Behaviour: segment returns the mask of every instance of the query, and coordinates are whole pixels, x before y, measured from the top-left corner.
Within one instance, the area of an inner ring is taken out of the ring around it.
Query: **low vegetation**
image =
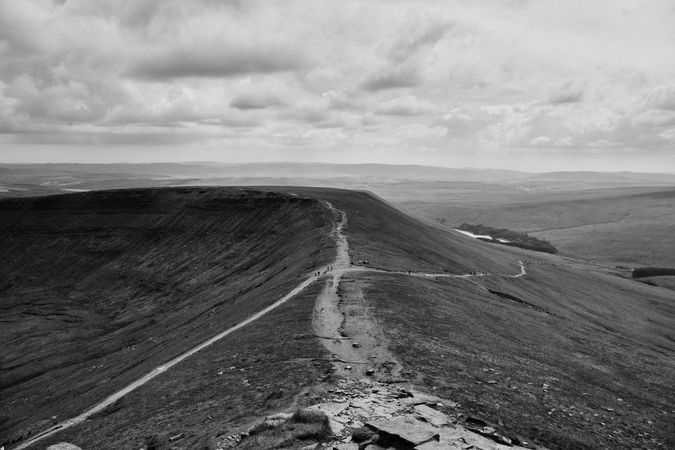
[[[72,443],[83,449],[141,449],[147,436],[153,436],[159,450],[217,448],[215,444],[230,436],[238,437],[249,430],[266,416],[289,410],[301,409],[312,401],[305,394],[307,387],[331,380],[332,370],[326,351],[314,336],[311,320],[315,300],[324,285],[320,283],[315,283],[297,297],[247,326],[189,358],[122,399],[119,403],[75,427],[71,428],[36,445],[34,449],[43,449],[51,444],[64,441]],[[321,423],[301,414],[293,424],[297,431],[278,435],[281,440],[308,437],[302,447],[324,432]],[[271,437],[271,433],[260,433],[259,438]]]
[[[509,257],[495,259],[495,254],[501,254],[501,250],[487,245],[477,245],[451,232],[430,225],[403,213],[369,192],[361,191],[348,191],[337,189],[307,188],[274,188],[329,201],[337,208],[347,213],[348,221],[347,226],[344,231],[349,241],[351,260],[356,263],[360,261],[368,261],[369,266],[391,270],[464,273],[472,271],[487,270],[497,272],[504,272],[512,269]]]
[[[641,267],[633,269],[632,274],[631,273],[632,278],[658,277],[663,276],[675,276],[675,268],[653,267]]]
[[[673,292],[612,275],[576,269],[561,258],[468,240],[405,215],[368,193],[329,189],[295,188],[247,190],[190,188],[89,193],[0,203],[0,244],[8,256],[0,264],[0,303],[5,321],[0,331],[9,364],[2,369],[0,441],[40,429],[79,412],[165,360],[281,297],[312,268],[330,261],[334,254],[328,212],[317,200],[326,200],[347,213],[351,258],[382,269],[464,273],[488,272],[482,277],[432,279],[377,273],[361,273],[365,305],[402,367],[402,377],[422,390],[456,401],[456,415],[487,421],[504,434],[557,449],[624,448],[675,448],[672,408],[675,398],[670,375],[675,369],[672,333],[675,308]],[[334,378],[326,351],[314,336],[311,320],[314,303],[323,285],[317,282],[278,309],[189,358],[85,422],[43,441],[44,445],[67,440],[83,448],[139,448],[147,443],[159,448],[209,448],[230,437],[243,448],[291,446],[296,449],[328,437],[324,418],[299,412],[282,429],[261,427],[240,442],[239,436],[269,414],[295,410],[322,401],[310,387],[328,386]],[[527,276],[512,279],[493,275],[517,273],[520,258],[526,264]]]
[[[277,426],[263,422],[249,430],[248,434],[237,447],[243,450],[272,449],[287,449],[301,447],[305,447],[308,443],[325,442],[332,436],[328,417],[322,411],[316,410],[299,409],[294,412],[290,419]]]
[[[513,231],[503,228],[492,228],[481,224],[475,225],[474,224],[462,223],[457,229],[470,232],[476,235],[488,235],[492,239],[482,238],[479,239],[494,243],[513,246],[546,253],[556,254],[559,251],[548,241],[531,236],[526,233]]]
[[[0,309],[3,319],[0,334],[3,350],[0,372],[0,445],[22,438],[79,413],[164,362],[273,303],[298,284],[298,279],[333,257],[333,243],[329,236],[331,217],[316,200],[275,193],[236,189],[186,188],[103,191],[34,198],[0,199]]]
[[[493,423],[500,433],[555,449],[633,448],[673,448],[672,403],[675,399],[670,375],[675,369],[672,330],[675,305],[671,291],[654,288],[613,276],[567,270],[542,260],[527,265],[528,275],[517,279],[490,277],[478,280],[440,279],[435,281],[401,276],[369,275],[365,300],[389,339],[391,350],[403,365],[403,373],[430,392],[457,402],[456,412]]]

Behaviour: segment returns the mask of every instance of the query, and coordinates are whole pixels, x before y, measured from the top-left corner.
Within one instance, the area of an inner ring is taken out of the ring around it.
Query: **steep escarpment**
[[[0,442],[40,430],[53,421],[79,413],[99,399],[188,348],[233,325],[277,300],[296,285],[300,277],[333,257],[333,243],[328,237],[331,226],[330,214],[316,200],[271,192],[218,188],[173,188],[106,191],[35,198],[0,200],[0,308],[2,312],[1,338],[3,349],[0,377]]]
[[[456,233],[432,226],[402,212],[371,193],[364,191],[349,191],[336,189],[308,188],[284,188],[277,189],[328,200],[349,217],[348,224],[344,231],[349,241],[351,259],[353,263],[389,270],[461,273],[480,271],[503,272],[514,272],[518,270],[518,257],[512,252],[503,250],[482,242],[473,242]]]

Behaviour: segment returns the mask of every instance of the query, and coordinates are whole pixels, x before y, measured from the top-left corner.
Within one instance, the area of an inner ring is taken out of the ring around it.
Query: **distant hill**
[[[158,186],[193,185],[289,185],[320,186],[356,189],[366,188],[385,195],[389,188],[404,183],[476,183],[503,184],[522,191],[566,192],[584,189],[635,186],[652,186],[675,185],[675,174],[576,172],[533,173],[494,169],[454,168],[408,165],[362,164],[295,163],[287,162],[234,164],[210,162],[186,163],[108,164],[82,164],[66,163],[44,164],[10,164],[0,165],[0,196],[46,195],[71,190],[93,190]]]

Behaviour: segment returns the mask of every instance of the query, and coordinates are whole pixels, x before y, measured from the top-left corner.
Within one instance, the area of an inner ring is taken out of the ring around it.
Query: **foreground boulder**
[[[425,443],[434,441],[438,442],[440,438],[440,434],[430,429],[415,419],[405,416],[401,416],[388,420],[380,420],[367,422],[365,425],[378,433],[379,437],[378,444],[383,444],[400,448],[412,448]]]

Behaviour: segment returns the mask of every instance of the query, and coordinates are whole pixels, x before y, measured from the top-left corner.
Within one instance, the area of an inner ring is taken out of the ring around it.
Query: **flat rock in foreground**
[[[381,420],[366,422],[366,426],[378,432],[381,441],[385,441],[389,444],[397,445],[403,445],[413,447],[428,442],[435,441],[439,441],[440,435],[434,430],[430,429],[420,422],[409,417],[402,416],[389,420]]]

